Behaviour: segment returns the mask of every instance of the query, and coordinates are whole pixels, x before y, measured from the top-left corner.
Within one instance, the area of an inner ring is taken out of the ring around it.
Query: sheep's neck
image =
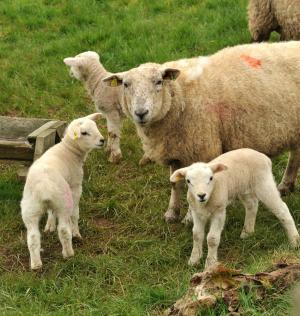
[[[88,92],[91,98],[92,97],[93,99],[96,87],[101,83],[102,79],[106,77],[108,74],[108,73],[103,66],[99,63],[93,63],[90,67],[89,72],[88,70],[88,75],[86,79],[85,85]]]
[[[64,137],[62,141],[62,143],[67,151],[71,153],[78,162],[82,165],[86,159],[88,153],[80,148],[76,143],[77,142],[72,140],[65,137]]]

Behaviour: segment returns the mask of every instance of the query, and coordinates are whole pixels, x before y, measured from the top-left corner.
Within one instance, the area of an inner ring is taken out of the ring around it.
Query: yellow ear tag
[[[116,87],[118,84],[117,79],[115,78],[111,80],[111,85],[112,87]]]
[[[78,139],[78,136],[77,132],[74,132],[74,140]]]

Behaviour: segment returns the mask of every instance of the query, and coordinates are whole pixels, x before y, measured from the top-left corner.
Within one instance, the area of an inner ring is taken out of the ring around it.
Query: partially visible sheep
[[[300,42],[290,42],[251,44],[226,48],[208,57],[201,57],[191,60],[191,67],[181,68],[176,66],[176,61],[170,68],[170,63],[162,64],[147,63],[122,73],[117,73],[103,79],[109,85],[115,84],[122,85],[122,107],[125,113],[135,124],[143,145],[144,152],[151,160],[161,164],[170,166],[170,172],[198,161],[208,162],[223,153],[235,149],[246,147],[255,149],[271,157],[279,154],[286,150],[290,151],[289,162],[279,187],[280,192],[284,194],[294,190],[300,162]],[[169,206],[165,216],[167,221],[178,220],[180,213],[180,184],[172,184],[172,188]]]
[[[195,163],[190,166],[176,170],[170,177],[170,181],[174,183],[185,179],[188,186],[187,198],[193,219],[193,248],[191,256],[189,260],[190,265],[198,264],[202,254],[202,247],[205,231],[206,222],[210,221],[210,229],[207,236],[208,252],[205,266],[206,268],[217,262],[217,252],[226,217],[226,207],[234,198],[239,197],[244,205],[246,212],[244,226],[241,234],[241,238],[245,238],[254,233],[254,229],[259,200],[263,202],[268,209],[279,219],[287,234],[290,242],[293,247],[297,246],[300,238],[293,219],[286,204],[281,199],[273,177],[271,160],[263,154],[250,149],[240,149],[228,152],[207,163]]]
[[[253,41],[265,41],[269,40],[271,32],[275,31],[280,34],[280,40],[300,40],[300,2],[293,0],[250,0],[249,3],[248,8],[249,30]]]
[[[104,138],[100,133],[94,121],[101,115],[98,113],[94,113],[86,117],[80,118],[71,122],[67,129],[64,137],[60,143],[54,146],[47,151],[30,167],[24,189],[21,205],[22,217],[27,229],[27,241],[30,254],[31,265],[31,269],[39,269],[42,265],[40,254],[41,245],[40,241],[39,222],[42,215],[49,209],[49,217],[45,230],[49,230],[53,231],[55,228],[55,217],[58,216],[58,233],[62,246],[62,252],[64,259],[74,255],[72,244],[72,236],[81,238],[78,226],[79,212],[79,202],[82,190],[83,168],[83,164],[88,154],[92,149],[102,147],[104,143]]]

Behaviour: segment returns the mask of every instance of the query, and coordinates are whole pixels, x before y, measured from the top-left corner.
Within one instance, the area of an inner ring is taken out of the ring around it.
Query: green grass
[[[118,167],[108,163],[106,154],[101,151],[93,152],[87,162],[89,178],[85,179],[81,207],[80,229],[84,239],[82,244],[75,244],[75,257],[67,261],[62,260],[60,246],[56,234],[42,237],[44,270],[39,273],[31,273],[28,268],[29,259],[19,205],[23,185],[16,180],[16,166],[0,165],[0,219],[0,315],[157,315],[183,294],[187,288],[190,277],[197,269],[188,268],[187,261],[192,247],[191,230],[181,224],[166,225],[161,218],[168,204],[169,193],[168,170],[152,164],[142,168],[137,165],[142,153],[141,147],[132,124],[126,120],[123,130],[122,148],[125,158]],[[122,71],[147,61],[163,62],[174,59],[212,53],[226,46],[249,42],[250,36],[247,31],[246,0],[154,0],[150,1],[126,0],[71,0],[67,1],[49,0],[2,0],[0,7],[0,114],[30,117],[48,117],[67,120],[92,112],[93,106],[80,83],[71,80],[62,59],[87,50],[94,50],[100,53],[102,62],[110,71]],[[239,235],[242,228],[244,213],[237,202],[229,208],[227,221],[219,251],[220,259],[230,266],[252,273],[269,268],[273,263],[282,260],[296,260],[300,257],[298,252],[289,249],[282,228],[275,218],[261,208],[258,216],[256,234],[248,240],[240,241]],[[289,293],[280,296],[273,290],[263,302],[256,301],[251,294],[241,294],[242,305],[247,315],[287,315],[290,304]],[[300,196],[298,191],[286,199],[297,223],[300,223]],[[287,158],[283,156],[274,161],[274,169],[277,181],[281,178]],[[206,311],[200,315],[226,315],[226,307],[220,303],[214,310]]]

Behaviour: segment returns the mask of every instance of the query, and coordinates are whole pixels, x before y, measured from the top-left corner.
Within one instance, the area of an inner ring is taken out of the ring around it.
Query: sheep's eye
[[[211,176],[210,179],[211,182],[213,180],[213,176]]]
[[[191,183],[189,179],[186,180],[186,181],[189,185]]]
[[[125,88],[128,88],[130,84],[126,82],[123,83],[125,84],[123,84]]]
[[[81,132],[81,135],[84,136],[91,135],[87,132]]]
[[[161,80],[157,80],[155,83],[157,86],[162,85],[163,81]]]

